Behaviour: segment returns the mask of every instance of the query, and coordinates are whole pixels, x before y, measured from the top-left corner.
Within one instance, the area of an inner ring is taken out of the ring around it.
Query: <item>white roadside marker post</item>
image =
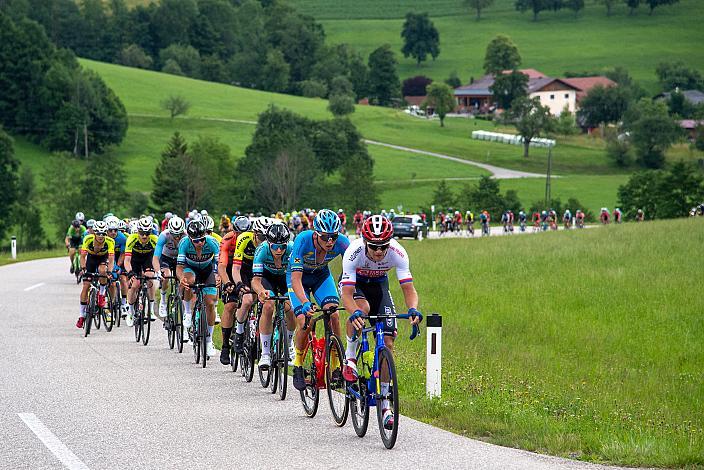
[[[426,393],[429,398],[441,397],[441,362],[442,328],[442,316],[435,313],[427,317],[427,335],[426,386]]]
[[[11,239],[11,256],[13,260],[15,260],[17,256],[17,245],[16,236],[12,236]]]

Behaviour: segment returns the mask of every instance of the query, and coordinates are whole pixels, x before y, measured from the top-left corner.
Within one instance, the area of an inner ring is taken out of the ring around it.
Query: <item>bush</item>
[[[146,69],[151,69],[153,65],[153,60],[142,48],[135,44],[131,44],[123,49],[120,54],[119,62],[123,65],[131,67]]]
[[[339,117],[353,113],[355,109],[354,107],[355,103],[353,95],[339,94],[330,96],[329,101],[328,108],[332,114]]]
[[[630,138],[624,134],[620,134],[616,131],[609,131],[606,136],[606,147],[607,155],[614,163],[617,167],[628,167],[632,161]]]
[[[421,75],[409,78],[403,81],[402,88],[402,96],[426,96],[427,92],[427,87],[434,81],[427,77]]]
[[[322,82],[314,80],[306,80],[299,83],[299,88],[301,92],[302,96],[312,98],[316,97],[323,98],[327,95],[328,91],[326,84]]]

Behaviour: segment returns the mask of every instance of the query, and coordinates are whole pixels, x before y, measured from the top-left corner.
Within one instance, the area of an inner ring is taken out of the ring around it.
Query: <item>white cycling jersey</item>
[[[405,249],[394,239],[392,239],[384,257],[381,261],[376,261],[372,260],[367,256],[363,238],[358,238],[351,242],[349,246],[346,250],[343,257],[343,271],[341,281],[341,286],[352,286],[356,285],[358,279],[368,282],[380,282],[387,279],[387,274],[391,269],[396,268],[396,273],[400,284],[404,284],[413,280],[409,267],[409,260]]]

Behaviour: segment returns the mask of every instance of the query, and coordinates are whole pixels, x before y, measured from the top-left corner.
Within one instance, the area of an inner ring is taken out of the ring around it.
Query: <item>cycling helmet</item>
[[[88,219],[90,220],[86,221],[86,227],[90,229],[91,228],[93,228],[96,221],[93,219]]]
[[[202,238],[206,235],[205,225],[200,220],[194,220],[189,223],[187,227],[187,231],[189,238],[193,239]]]
[[[185,233],[185,225],[184,220],[177,216],[174,216],[169,219],[167,227],[169,231],[172,235],[179,235]]]
[[[93,230],[94,234],[99,235],[97,234],[103,235],[107,234],[108,226],[107,222],[101,221],[95,221],[94,225],[93,226]]]
[[[141,232],[151,232],[152,230],[152,221],[150,221],[148,217],[143,217],[141,218],[140,218],[136,225],[137,226],[137,230]]]
[[[336,233],[340,231],[341,223],[339,218],[336,213],[328,209],[322,209],[316,215],[313,222],[313,227],[315,231],[323,233]]]
[[[173,213],[169,212],[166,212],[165,215],[165,219],[169,220],[173,217]]]
[[[642,209],[638,209],[637,211],[640,215],[641,213],[642,215],[643,211]]]
[[[80,221],[84,221],[85,219],[85,215],[81,212],[77,212],[75,215],[75,219]]]
[[[204,219],[203,221],[205,225],[206,229],[206,231],[211,232],[214,230],[214,220],[208,215],[206,215],[202,218]]]
[[[119,219],[113,218],[109,219],[111,220],[106,221],[108,231],[109,230],[118,230],[119,228]]]
[[[123,220],[119,220],[118,223],[118,229],[121,231],[126,231],[127,229],[127,223]]]
[[[344,211],[341,207],[339,210],[338,208],[338,214],[340,214],[344,213]]]
[[[393,236],[393,227],[390,221],[385,217],[381,215],[375,215],[370,217],[364,222],[361,233],[363,238],[368,242],[377,243],[384,243],[389,241]]]
[[[109,226],[112,224],[116,225],[115,226],[116,229],[119,222],[119,220],[116,216],[112,215],[108,215],[104,220]]]
[[[75,219],[76,220],[73,220],[71,225],[75,228],[81,227],[80,226],[81,224],[79,220]]]
[[[262,216],[255,219],[253,223],[251,228],[253,232],[265,235],[269,227],[272,223],[270,219],[267,217]]]
[[[239,216],[234,219],[233,225],[236,232],[245,232],[251,229],[251,223],[248,217],[244,216]]]
[[[204,218],[209,215],[207,210],[204,209],[200,211],[201,216]]]
[[[276,223],[269,226],[266,232],[266,237],[267,241],[271,244],[283,244],[287,243],[290,239],[290,231],[287,225],[280,223]]]

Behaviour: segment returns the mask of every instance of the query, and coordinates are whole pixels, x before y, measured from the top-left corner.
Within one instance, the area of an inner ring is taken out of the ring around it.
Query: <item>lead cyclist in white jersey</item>
[[[360,330],[364,325],[362,315],[395,314],[395,307],[389,290],[388,273],[391,269],[396,268],[396,272],[411,319],[411,324],[418,324],[422,319],[422,315],[418,310],[418,296],[414,287],[407,252],[393,237],[393,226],[385,216],[375,215],[365,220],[361,232],[362,237],[352,241],[343,256],[343,271],[340,284],[342,301],[345,308],[351,315],[346,326],[347,339],[346,364],[343,368],[343,377],[350,382],[357,381],[356,354],[359,340],[351,340],[355,329]],[[385,345],[393,354],[393,345],[396,332],[396,318],[386,318],[383,330],[389,334],[385,336]],[[386,403],[382,403],[385,427],[391,426],[394,418]],[[382,378],[382,393],[387,393],[389,385]],[[372,325],[377,321],[370,319]]]

